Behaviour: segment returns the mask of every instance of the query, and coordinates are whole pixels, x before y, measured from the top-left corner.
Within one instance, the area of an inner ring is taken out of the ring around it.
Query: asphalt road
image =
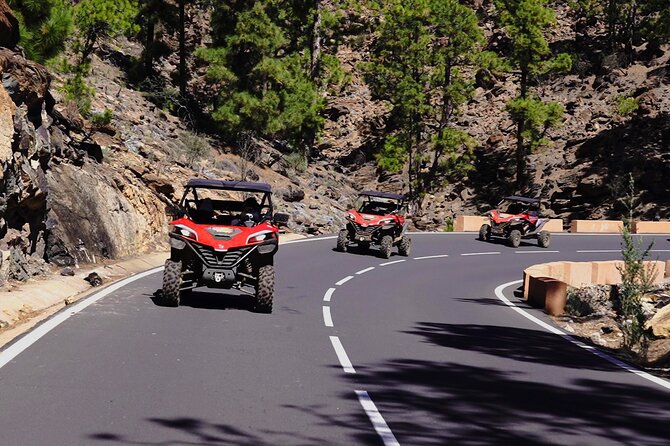
[[[529,244],[518,249],[476,241],[474,235],[416,234],[411,258],[394,256],[387,261],[360,252],[340,253],[333,251],[334,239],[325,239],[282,245],[276,261],[278,281],[273,315],[252,314],[246,297],[206,291],[197,292],[178,309],[156,306],[154,296],[161,285],[161,273],[150,274],[115,291],[68,318],[0,368],[0,444],[5,445],[381,445],[667,445],[670,441],[670,391],[667,382],[657,382],[626,370],[550,332],[501,301],[494,291],[501,284],[520,279],[522,269],[531,264],[557,260],[601,260],[618,258],[619,236],[555,236],[548,251]],[[541,312],[527,308],[514,294],[515,284],[502,290],[512,304],[542,321],[549,321]],[[655,236],[654,257],[670,259],[670,241]],[[30,344],[30,334],[18,343]]]

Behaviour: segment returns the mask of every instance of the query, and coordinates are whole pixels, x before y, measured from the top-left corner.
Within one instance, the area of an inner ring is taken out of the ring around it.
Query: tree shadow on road
[[[287,444],[302,446],[323,444],[322,439],[304,436],[299,432],[284,432],[260,429],[255,432],[246,431],[242,428],[220,423],[189,417],[161,418],[155,417],[146,419],[153,427],[150,441],[134,439],[129,436],[106,432],[95,433],[88,436],[88,440],[108,444],[115,444],[153,446],[179,445],[188,446],[218,446],[222,445],[253,446]],[[160,439],[156,439],[153,433],[156,426],[166,429],[164,434],[161,430]]]
[[[591,445],[600,444],[653,445],[667,444],[667,424],[670,419],[670,399],[665,391],[647,386],[602,381],[584,378],[561,384],[561,376],[547,376],[543,383],[525,379],[526,374],[448,362],[404,360],[399,359],[384,363],[381,367],[364,369],[356,378],[358,385],[368,391],[401,444],[426,445],[503,446],[516,445]]]
[[[453,324],[425,322],[416,325],[414,329],[405,333],[423,337],[424,341],[441,347],[471,352],[476,352],[499,357],[536,364],[555,365],[562,368],[602,371],[619,371],[619,368],[567,342],[562,338],[551,333],[540,330],[503,326],[464,324]]]

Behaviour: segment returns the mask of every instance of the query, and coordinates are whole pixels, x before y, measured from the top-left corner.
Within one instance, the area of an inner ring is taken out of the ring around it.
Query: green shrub
[[[111,109],[106,109],[101,113],[96,113],[91,116],[91,120],[94,125],[98,127],[102,127],[106,126],[110,124],[113,118],[113,113]]]
[[[632,97],[626,96],[618,96],[615,100],[615,111],[618,115],[623,117],[628,116],[636,112],[639,107],[639,103],[638,99]]]
[[[305,172],[307,168],[307,161],[305,157],[301,153],[297,152],[293,152],[283,157],[284,164],[287,168],[299,173]]]
[[[186,160],[189,166],[193,167],[196,163],[198,161],[206,156],[210,150],[210,145],[206,139],[195,134],[187,132],[182,134],[181,139]]]

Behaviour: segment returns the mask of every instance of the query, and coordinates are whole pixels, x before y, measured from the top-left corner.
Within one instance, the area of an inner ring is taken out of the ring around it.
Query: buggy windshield
[[[396,200],[362,195],[358,197],[356,204],[356,209],[361,213],[375,215],[385,215],[398,212],[400,211],[400,203]]]
[[[189,218],[198,224],[211,224],[237,226],[253,225],[272,217],[272,206],[269,192],[249,192],[235,191],[197,187],[187,187],[180,204]]]

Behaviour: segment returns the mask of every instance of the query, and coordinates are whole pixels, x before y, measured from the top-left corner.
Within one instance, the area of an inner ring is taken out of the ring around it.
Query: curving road
[[[91,301],[67,309],[0,353],[0,442],[5,445],[378,445],[667,445],[670,437],[670,383],[629,370],[553,332],[542,312],[527,308],[513,293],[518,284],[502,285],[519,279],[525,266],[551,260],[604,260],[618,257],[619,236],[556,235],[548,251],[529,244],[516,249],[476,241],[471,234],[416,234],[411,258],[393,256],[388,262],[359,252],[339,253],[332,250],[334,240],[327,238],[282,245],[277,258],[278,284],[273,315],[251,314],[245,297],[202,291],[176,309],[156,306],[153,296],[160,287],[161,273],[150,273]],[[668,236],[654,238],[655,258],[670,259]]]

